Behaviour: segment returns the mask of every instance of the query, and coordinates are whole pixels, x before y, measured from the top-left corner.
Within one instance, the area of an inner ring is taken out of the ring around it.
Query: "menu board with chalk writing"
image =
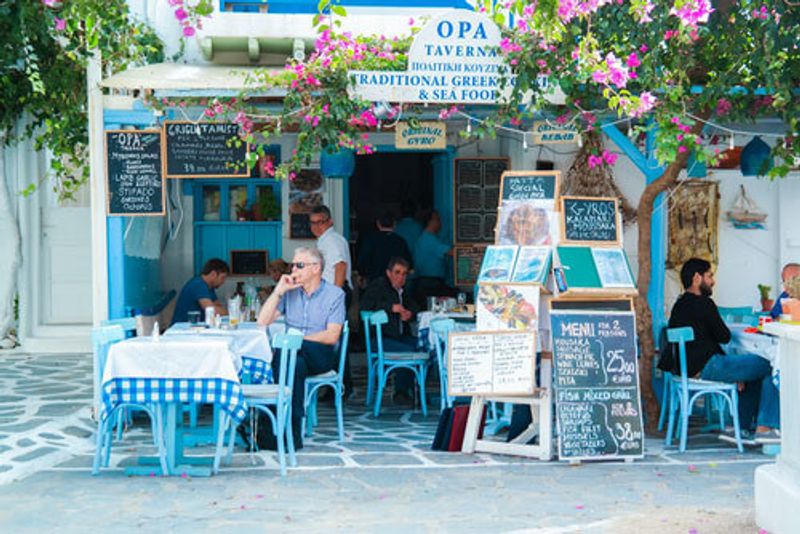
[[[487,331],[483,332],[450,332],[448,344],[448,396],[505,395],[529,395],[534,392],[535,378],[536,332],[512,331]]]
[[[568,310],[550,308],[554,373],[553,382],[555,393],[559,456],[561,460],[578,460],[643,457],[644,436],[640,400],[634,314],[621,312]]]
[[[250,171],[246,162],[249,151],[249,145],[239,138],[240,128],[238,124],[230,123],[197,123],[173,121],[165,121],[165,140],[166,178],[233,177],[249,177]]]
[[[562,219],[561,226],[563,244],[585,244],[620,245],[620,233],[618,211],[618,200],[614,198],[571,197],[566,196],[561,199],[562,206],[561,213]]]
[[[162,176],[161,143],[161,130],[108,130],[106,134],[107,210],[108,215],[136,216],[141,215],[156,216],[165,214],[165,191]]]
[[[494,233],[497,217],[500,177],[509,166],[509,160],[505,158],[456,158],[454,168],[454,241],[459,244],[485,243],[494,241]]]

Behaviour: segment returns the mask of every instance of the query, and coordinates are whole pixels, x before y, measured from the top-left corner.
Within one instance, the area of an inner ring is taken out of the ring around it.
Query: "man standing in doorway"
[[[219,258],[211,258],[205,264],[200,275],[189,280],[182,289],[177,299],[172,319],[172,324],[188,321],[188,312],[197,311],[202,314],[206,307],[213,307],[216,313],[220,315],[228,315],[227,309],[217,298],[215,290],[223,285],[230,271],[228,264]]]
[[[446,285],[445,281],[446,271],[446,256],[454,254],[452,246],[445,243],[438,237],[438,233],[441,229],[441,220],[437,211],[431,210],[425,218],[425,229],[417,240],[413,253],[413,260],[417,281],[414,295],[420,307],[424,307],[428,296],[448,296],[453,297],[457,295],[457,290]]]
[[[366,234],[360,244],[357,263],[358,273],[366,279],[368,283],[383,277],[390,260],[396,257],[402,257],[407,263],[411,263],[411,253],[404,239],[395,233],[395,222],[394,215],[390,212],[386,212],[376,220],[377,230]]]
[[[347,315],[352,299],[352,287],[351,276],[352,266],[349,246],[347,240],[333,228],[334,224],[330,209],[324,205],[313,207],[310,217],[310,225],[311,231],[317,239],[317,248],[324,258],[324,269],[322,273],[323,280],[342,289],[345,293],[345,315]],[[349,358],[348,355],[343,380],[346,391],[345,397],[349,397],[353,390]]]

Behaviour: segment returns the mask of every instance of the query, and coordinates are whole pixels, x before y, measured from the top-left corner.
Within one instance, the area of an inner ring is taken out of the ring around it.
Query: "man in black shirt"
[[[670,328],[691,326],[694,332],[694,340],[686,344],[687,376],[708,380],[739,384],[739,411],[740,425],[743,431],[756,430],[756,440],[761,442],[774,441],[780,434],[773,429],[779,428],[779,403],[777,391],[772,381],[770,364],[766,359],[754,354],[725,355],[721,345],[730,342],[731,332],[723,321],[711,296],[715,282],[710,262],[693,257],[682,266],[680,276],[685,291],[678,299],[673,307],[669,322]],[[674,354],[668,351],[659,363],[659,369],[680,375],[677,349]]]
[[[377,231],[371,232],[365,235],[359,247],[359,252],[356,266],[360,275],[366,278],[368,283],[383,277],[387,265],[392,258],[400,257],[411,263],[411,253],[404,239],[394,232],[396,222],[394,215],[389,211],[376,220]]]
[[[410,265],[403,257],[392,257],[384,271],[385,275],[372,281],[361,296],[359,304],[361,309],[373,311],[386,310],[388,317],[388,322],[383,326],[382,335],[384,352],[412,352],[416,350],[417,340],[412,334],[410,324],[419,310],[416,303],[407,293],[404,288]],[[406,369],[399,369],[394,372],[395,378],[395,403],[411,403],[414,381],[414,376],[412,372]]]

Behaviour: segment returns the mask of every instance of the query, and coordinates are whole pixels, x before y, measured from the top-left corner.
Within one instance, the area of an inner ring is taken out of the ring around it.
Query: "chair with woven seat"
[[[439,318],[432,321],[430,327],[434,334],[435,340],[434,347],[436,355],[440,381],[440,411],[443,411],[446,407],[451,408],[453,405],[454,398],[448,396],[448,374],[447,361],[448,341],[449,333],[455,329],[455,322],[453,319]]]
[[[728,406],[733,422],[735,438],[738,451],[743,452],[738,414],[738,393],[736,384],[690,378],[687,375],[686,350],[686,343],[695,339],[692,327],[682,327],[667,329],[667,340],[671,343],[677,343],[679,352],[680,376],[670,375],[669,400],[669,412],[668,425],[665,442],[669,446],[672,442],[673,430],[680,431],[680,439],[679,452],[685,452],[688,433],[689,418],[694,402],[704,395],[709,401],[716,396],[721,397]],[[677,430],[675,426],[676,414],[679,418]]]
[[[420,391],[420,400],[423,416],[427,416],[427,409],[425,395],[425,382],[429,361],[429,355],[425,352],[385,352],[383,346],[382,328],[388,321],[388,316],[385,310],[381,310],[369,315],[369,325],[375,328],[376,352],[377,356],[374,364],[377,387],[374,408],[374,416],[379,417],[383,393],[389,374],[396,369],[407,369],[413,372],[417,381]]]
[[[337,370],[332,370],[321,374],[308,377],[305,382],[304,403],[306,416],[304,423],[305,435],[310,436],[313,432],[313,427],[317,425],[317,398],[319,389],[326,386],[333,389],[335,403],[339,441],[344,441],[343,418],[343,405],[344,391],[343,380],[349,336],[349,322],[345,321],[340,338],[339,347],[339,360]]]
[[[286,449],[288,449],[289,463],[293,468],[297,464],[293,437],[291,406],[297,353],[303,343],[303,334],[291,328],[287,333],[276,334],[271,341],[272,348],[280,348],[281,364],[277,384],[259,384],[241,385],[248,408],[264,413],[271,420],[273,433],[276,437],[277,449],[281,475],[286,476]],[[215,455],[213,472],[217,473],[221,460],[222,442],[224,438],[224,430],[220,430],[218,434],[217,451]],[[231,428],[226,459],[226,464],[231,462],[236,434],[234,424]],[[231,420],[223,411],[220,423],[222,429],[226,428]],[[256,443],[255,430],[251,424],[250,443]],[[270,408],[275,407],[275,414]]]
[[[92,340],[95,371],[95,400],[98,410],[97,414],[98,426],[96,438],[96,449],[92,469],[92,474],[98,474],[100,466],[107,467],[109,463],[115,425],[120,429],[117,437],[121,439],[121,431],[125,410],[132,408],[146,412],[150,419],[154,442],[158,449],[162,470],[166,474],[166,453],[161,431],[162,427],[158,411],[152,406],[136,403],[121,403],[114,406],[113,410],[102,419],[100,411],[102,378],[108,355],[109,348],[115,343],[125,339],[125,330],[124,325],[116,323],[93,328],[92,333]]]

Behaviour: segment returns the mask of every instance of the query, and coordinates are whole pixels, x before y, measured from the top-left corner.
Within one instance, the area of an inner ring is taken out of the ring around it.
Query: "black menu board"
[[[310,213],[290,213],[290,239],[314,239],[316,238],[311,231],[310,218]]]
[[[230,252],[231,258],[231,274],[241,275],[267,274],[268,258],[268,250],[233,250]]]
[[[239,125],[231,123],[207,123],[177,122],[165,121],[165,138],[166,178],[249,177],[250,173],[246,161],[249,150],[248,144],[239,140]]]
[[[550,315],[553,348],[554,384],[560,460],[580,460],[643,457],[644,434],[642,420],[636,351],[634,313],[624,313],[556,310],[551,308]]]
[[[561,214],[562,242],[566,244],[593,244],[620,245],[617,206],[617,198],[585,197],[572,197],[566,196],[561,199],[562,205]]]
[[[159,216],[165,213],[165,191],[162,176],[161,147],[161,130],[119,130],[106,132],[107,213],[113,215],[135,216],[140,215]]]
[[[494,242],[494,229],[496,224],[501,175],[509,168],[509,160],[505,158],[459,158],[455,160],[454,217],[454,228],[455,242],[460,244],[489,243]]]

